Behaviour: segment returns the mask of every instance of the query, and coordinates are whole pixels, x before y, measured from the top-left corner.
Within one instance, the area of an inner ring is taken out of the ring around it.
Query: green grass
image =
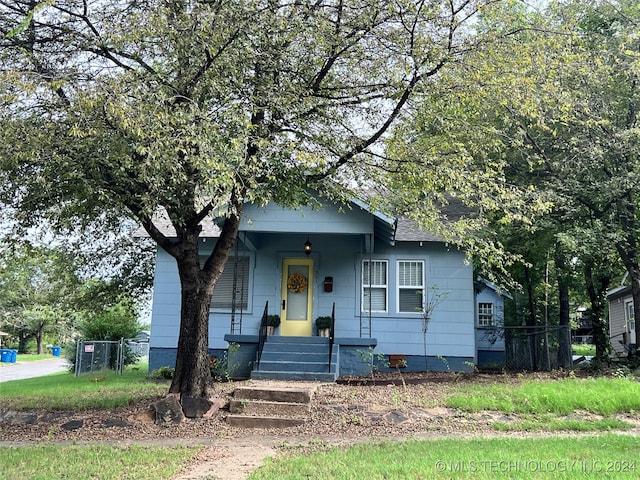
[[[369,480],[396,479],[538,479],[545,478],[564,479],[605,478],[636,479],[640,470],[640,460],[636,461],[640,447],[640,438],[620,435],[605,435],[579,438],[491,439],[475,439],[467,440],[453,439],[362,444],[347,448],[341,447],[300,452],[296,447],[286,455],[267,460],[265,465],[249,476],[247,480],[365,479]]]
[[[559,415],[566,415],[576,411],[585,411],[601,415],[611,415],[619,413],[630,413],[640,411],[640,383],[634,380],[625,378],[616,379],[608,378],[591,378],[587,379],[570,379],[542,381],[526,381],[519,385],[504,384],[478,385],[467,384],[445,401],[447,406],[470,411],[495,410],[510,414],[516,413],[537,414],[553,413]]]
[[[149,381],[147,377],[145,364],[139,364],[134,367],[128,367],[122,376],[111,371],[89,374],[76,378],[72,373],[62,372],[42,377],[7,382],[3,382],[0,391],[0,403],[4,408],[16,410],[43,409],[52,411],[61,410],[75,410],[79,411],[97,408],[113,408],[141,400],[159,397],[167,394],[169,381]]]
[[[572,344],[572,350],[574,355],[585,356],[596,356],[596,349],[595,345],[591,344]]]
[[[613,418],[592,419],[570,418],[560,418],[549,415],[536,415],[512,421],[497,421],[491,426],[498,431],[509,432],[536,431],[557,432],[555,431],[587,432],[610,431],[616,430],[621,431],[633,428],[631,424],[622,420]]]
[[[186,462],[198,452],[200,448],[163,448],[151,446],[112,446],[102,445],[80,446],[61,446],[46,444],[42,445],[14,448],[8,447],[0,447],[0,476],[5,480],[20,480],[85,479],[104,480],[121,479],[149,480],[171,478],[179,469]]]
[[[60,359],[60,357],[55,357],[49,353],[44,354],[17,354],[17,362],[29,362],[43,360],[56,359]]]

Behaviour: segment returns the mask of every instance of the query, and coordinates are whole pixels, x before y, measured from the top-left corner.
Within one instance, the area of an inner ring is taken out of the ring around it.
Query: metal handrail
[[[331,316],[331,320],[329,336],[329,353],[328,368],[328,372],[331,373],[332,353],[334,343],[335,323],[335,301],[333,304]]]
[[[268,306],[268,300],[265,305],[264,311],[261,320],[259,330],[259,336],[257,356],[256,365],[256,370],[259,370],[260,363],[264,345],[267,339],[267,328]]]

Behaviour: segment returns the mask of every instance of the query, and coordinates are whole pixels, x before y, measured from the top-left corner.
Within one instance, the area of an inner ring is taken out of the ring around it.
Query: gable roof
[[[396,218],[387,215],[379,211],[374,210],[366,202],[356,199],[351,199],[352,204],[372,215],[374,222],[374,230],[376,237],[393,246],[396,241],[405,242],[423,241],[428,242],[441,242],[446,241],[443,237],[422,228],[414,221],[404,216]],[[176,236],[176,232],[164,209],[160,209],[154,217],[154,222],[159,230],[167,237],[171,238]],[[219,238],[221,229],[211,217],[206,217],[202,222],[201,238]],[[460,218],[464,213],[460,206],[461,202],[456,203],[449,203],[446,207],[446,218],[450,220]],[[144,228],[140,226],[134,232],[133,237],[138,238],[148,238],[149,235]]]
[[[607,298],[609,301],[626,296],[631,294],[631,290],[632,290],[631,286],[620,286],[612,289],[607,292]]]

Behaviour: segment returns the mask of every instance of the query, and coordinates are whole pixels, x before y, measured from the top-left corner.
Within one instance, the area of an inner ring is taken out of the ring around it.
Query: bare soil
[[[301,426],[284,429],[248,429],[229,426],[224,420],[229,411],[224,408],[209,418],[189,419],[177,425],[159,426],[154,424],[149,400],[109,411],[101,410],[81,412],[0,412],[1,445],[8,445],[44,442],[94,443],[176,445],[204,445],[203,449],[176,475],[175,480],[213,479],[236,480],[244,478],[268,457],[286,449],[323,448],[329,445],[347,445],[372,439],[436,438],[448,436],[499,436],[491,426],[497,421],[508,422],[517,420],[516,416],[495,412],[467,412],[445,407],[444,399],[454,392],[463,391],[467,383],[520,383],[524,378],[518,375],[430,373],[425,374],[380,374],[375,377],[343,379],[338,384],[319,384],[313,398],[309,420]],[[258,382],[244,381],[218,384],[218,394],[228,400],[236,387]],[[640,433],[640,416],[623,418],[634,425],[633,434]],[[572,417],[590,418],[587,412],[575,412]],[[539,375],[546,378],[565,375],[561,373]],[[507,435],[524,436],[520,433]]]

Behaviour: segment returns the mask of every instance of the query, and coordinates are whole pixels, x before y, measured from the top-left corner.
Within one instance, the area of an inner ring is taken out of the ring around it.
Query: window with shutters
[[[398,282],[398,312],[409,313],[420,313],[423,311],[424,299],[424,261],[398,261],[398,268],[397,272]]]
[[[237,263],[235,257],[230,257],[226,264],[223,272],[217,283],[212,296],[211,309],[218,310],[231,311],[235,305],[235,310],[247,310],[248,306],[249,288],[249,275],[250,259],[248,256],[238,257]],[[234,296],[234,287],[235,289],[235,299]]]
[[[361,310],[364,312],[387,312],[388,296],[388,260],[365,260],[362,264],[362,291],[361,297],[362,301]]]

